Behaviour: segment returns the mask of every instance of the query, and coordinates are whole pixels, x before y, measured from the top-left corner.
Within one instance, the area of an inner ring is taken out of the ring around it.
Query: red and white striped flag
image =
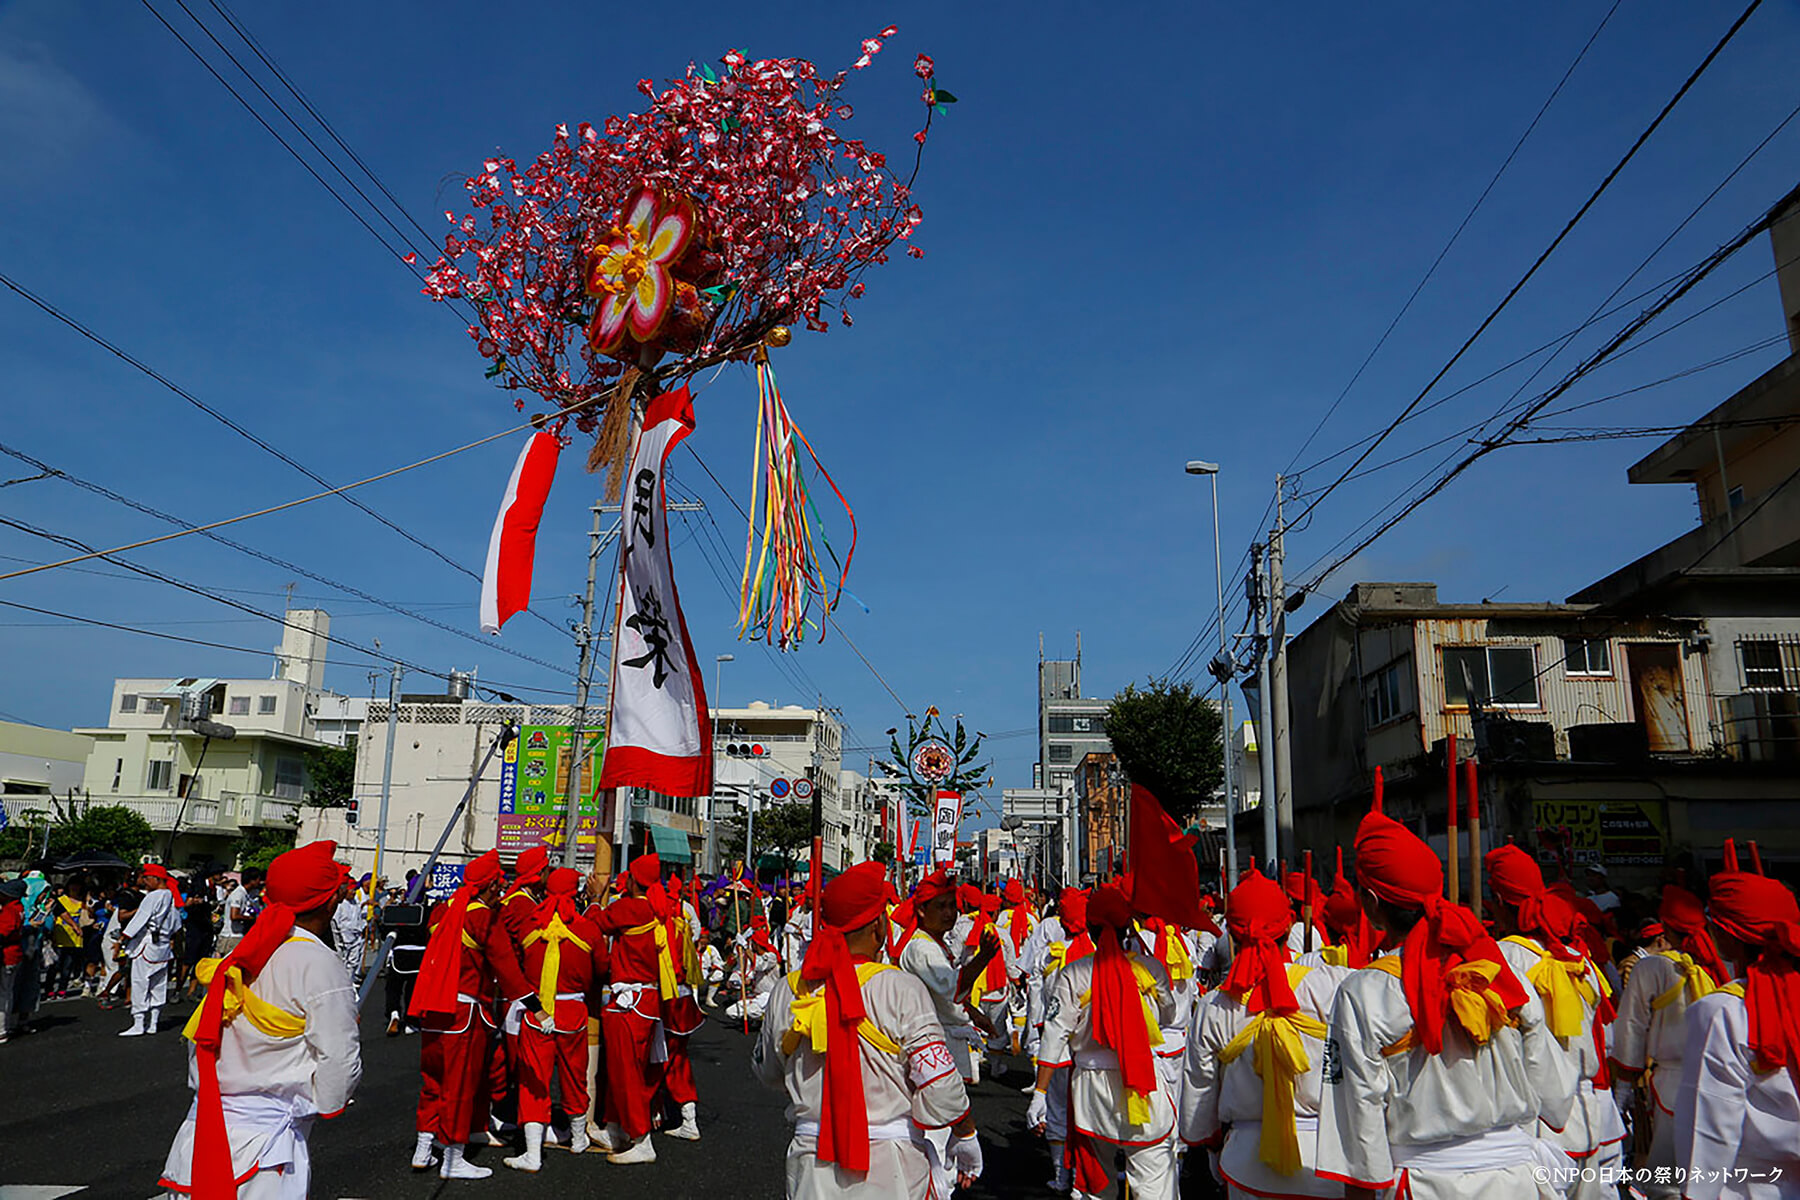
[[[559,438],[542,430],[534,435],[519,454],[492,530],[480,594],[479,621],[483,633],[498,634],[508,617],[529,607],[536,536],[561,449]]]

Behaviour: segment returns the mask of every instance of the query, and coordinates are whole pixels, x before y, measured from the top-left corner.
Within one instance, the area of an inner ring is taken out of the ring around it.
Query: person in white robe
[[[930,994],[962,1077],[971,1083],[977,1079],[972,1050],[980,1037],[965,1001],[974,982],[1000,948],[997,934],[986,940],[978,952],[957,967],[943,939],[952,932],[958,919],[957,885],[941,869],[920,881],[912,897],[914,924],[901,947],[896,965],[920,979]]]
[[[885,937],[885,874],[879,864],[867,863],[847,870],[824,889],[817,937],[803,966],[779,980],[752,1055],[753,1071],[764,1085],[786,1090],[794,1132],[786,1153],[785,1194],[792,1200],[870,1200],[948,1198],[945,1182],[968,1187],[982,1172],[982,1153],[965,1089],[924,986],[913,975],[878,961]],[[940,1162],[934,1131],[946,1134],[947,1154]]]
[[[213,1200],[235,1194],[242,1200],[305,1200],[311,1180],[309,1137],[314,1121],[342,1114],[362,1077],[355,991],[342,960],[325,942],[342,877],[329,841],[312,843],[278,857],[268,870],[267,904],[253,928],[226,959],[205,959],[198,968],[208,994],[189,1022],[189,1081],[197,1095],[174,1139],[159,1180],[168,1200],[183,1197]],[[223,1139],[213,1136],[201,1109],[215,1107],[222,1120]]]
[[[1066,964],[1058,973],[1046,1000],[1046,1021],[1036,1084],[1025,1118],[1028,1128],[1047,1129],[1049,1092],[1057,1067],[1069,1068],[1068,1147],[1074,1170],[1074,1186],[1085,1196],[1098,1196],[1109,1187],[1112,1172],[1100,1145],[1125,1152],[1125,1181],[1131,1196],[1149,1200],[1174,1200],[1176,1193],[1175,1106],[1167,1080],[1154,1055],[1175,1005],[1162,963],[1135,948],[1131,901],[1116,883],[1097,887],[1088,899],[1087,922],[1095,953]]]
[[[1690,1006],[1725,982],[1727,971],[1706,924],[1705,908],[1698,896],[1683,888],[1672,884],[1663,889],[1659,914],[1666,938],[1675,945],[1660,948],[1635,962],[1620,992],[1609,1044],[1615,1096],[1622,1110],[1633,1114],[1635,1127],[1627,1162],[1635,1172],[1649,1172],[1650,1179],[1633,1184],[1652,1200],[1674,1200],[1682,1195],[1683,1185],[1672,1176],[1676,1164],[1674,1132],[1675,1101],[1683,1079],[1686,1019]]]
[[[174,957],[173,941],[182,924],[180,895],[174,880],[160,864],[145,864],[140,880],[145,896],[124,928],[125,952],[131,964],[130,993],[132,1025],[118,1036],[137,1036],[157,1033],[161,1010],[167,1002],[169,976]]]
[[[1198,1003],[1183,1062],[1185,1086],[1179,1101],[1179,1137],[1189,1146],[1206,1146],[1209,1164],[1231,1199],[1342,1197],[1343,1185],[1314,1173],[1326,1027],[1339,985],[1351,972],[1327,964],[1315,953],[1309,966],[1287,962],[1287,931],[1292,919],[1283,891],[1259,872],[1245,875],[1227,899],[1227,924],[1241,950],[1226,981]]]
[[[1364,817],[1355,840],[1359,893],[1372,924],[1400,943],[1398,950],[1375,959],[1342,982],[1327,1030],[1315,1168],[1321,1177],[1344,1183],[1346,1200],[1370,1200],[1390,1188],[1415,1200],[1554,1200],[1574,1163],[1535,1135],[1539,1119],[1555,1130],[1566,1126],[1577,1088],[1567,1060],[1551,1046],[1538,996],[1516,978],[1490,936],[1469,911],[1444,899],[1442,867],[1429,847],[1408,829],[1376,810]]]
[[[1722,958],[1738,967],[1738,978],[1694,1003],[1687,1016],[1683,1079],[1677,1097],[1673,1136],[1677,1169],[1685,1172],[1684,1195],[1688,1200],[1793,1200],[1800,1195],[1800,904],[1784,883],[1758,875],[1728,869],[1710,879],[1708,905]]]
[[[334,945],[353,980],[360,980],[365,953],[366,934],[368,923],[366,906],[359,902],[358,889],[353,881],[346,881],[344,894],[335,907],[331,924]]]

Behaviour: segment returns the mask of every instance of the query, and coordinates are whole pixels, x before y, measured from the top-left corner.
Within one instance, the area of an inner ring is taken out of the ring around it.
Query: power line
[[[140,512],[183,527],[186,531],[203,533],[208,539],[372,604],[520,660],[561,672],[564,668],[511,647],[487,640],[466,630],[435,619],[216,533],[216,526],[194,526],[180,518],[125,496],[113,490],[50,466],[1,442],[0,452],[52,471],[73,485]],[[159,538],[102,552],[74,539],[61,539],[21,524],[16,527],[85,551],[78,558],[18,570],[0,575],[0,579],[14,578],[69,563],[99,558],[141,573],[144,569],[113,557],[124,550],[168,539]],[[261,615],[260,610],[246,609]]]
[[[1489,181],[1354,373],[1283,469],[1283,474],[1290,474],[1294,465],[1310,446],[1347,397],[1427,285],[1528,140],[1624,0],[1615,1],[1587,39]]]
[[[1758,8],[1763,0],[1752,0],[1749,4],[1595,189],[1520,278],[1402,412],[1382,430],[1344,471],[1307,504],[1293,521],[1297,524],[1323,503],[1418,406],[1509,305],[1600,198]]]

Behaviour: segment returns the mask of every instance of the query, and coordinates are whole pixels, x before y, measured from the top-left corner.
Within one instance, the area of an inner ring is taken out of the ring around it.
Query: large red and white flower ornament
[[[613,227],[610,237],[589,250],[586,275],[586,292],[600,299],[588,328],[589,343],[600,353],[616,356],[628,338],[643,345],[654,344],[675,304],[679,282],[673,272],[697,237],[698,217],[693,204],[684,196],[662,194],[644,187],[625,208],[622,221]]]

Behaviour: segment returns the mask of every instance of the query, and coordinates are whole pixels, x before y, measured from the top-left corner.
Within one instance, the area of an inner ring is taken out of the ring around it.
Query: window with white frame
[[[1574,676],[1607,676],[1612,674],[1608,641],[1603,638],[1577,637],[1565,637],[1563,641],[1564,649],[1564,665],[1566,674]]]
[[[115,770],[112,779],[110,790],[115,793],[120,791],[122,779],[122,773],[124,761],[121,757],[115,760]]]
[[[1476,704],[1497,707],[1537,708],[1540,703],[1534,646],[1489,646],[1443,647],[1441,651],[1446,704],[1451,707],[1469,707],[1472,698]]]
[[[137,694],[126,693],[120,695],[118,711],[122,713],[137,713],[139,698]]]
[[[276,695],[263,695],[258,697],[258,713],[262,715],[269,715],[276,713]]]
[[[1366,723],[1372,729],[1413,711],[1413,703],[1406,668],[1406,659],[1381,668],[1364,679],[1364,692]]]
[[[230,696],[228,703],[228,710],[230,716],[245,716],[249,714],[250,697],[246,696]]]
[[[1800,638],[1759,637],[1740,639],[1737,644],[1743,690],[1747,692],[1785,692],[1800,691]]]
[[[170,791],[172,783],[172,762],[168,760],[151,760],[148,764],[146,791]]]
[[[304,766],[301,759],[284,757],[277,760],[275,773],[274,794],[280,799],[297,800],[302,797],[305,779]]]

